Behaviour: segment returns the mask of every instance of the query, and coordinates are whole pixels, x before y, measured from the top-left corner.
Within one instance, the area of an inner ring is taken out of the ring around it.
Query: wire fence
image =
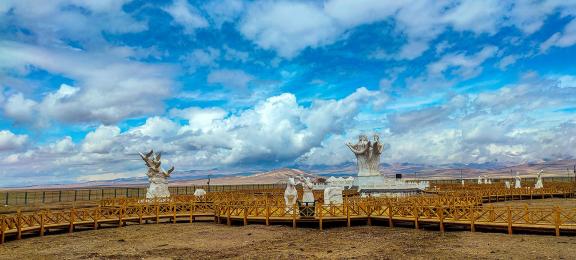
[[[54,203],[84,201],[99,201],[103,199],[116,198],[145,198],[147,187],[107,187],[105,188],[91,188],[73,189],[21,190],[0,192],[0,203],[4,205],[15,206]],[[257,190],[282,188],[286,186],[282,184],[248,184],[244,185],[207,185],[179,186],[169,187],[170,193],[174,195],[192,195],[196,189],[203,189],[209,192],[236,191],[243,190]]]

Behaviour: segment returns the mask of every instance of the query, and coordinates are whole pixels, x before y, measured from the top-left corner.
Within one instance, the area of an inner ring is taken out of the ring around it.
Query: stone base
[[[360,176],[356,178],[354,185],[358,187],[359,191],[368,190],[385,190],[389,192],[399,191],[401,194],[402,192],[418,190],[418,184],[414,183],[408,183],[400,179],[390,178],[386,178],[382,175],[378,176]]]

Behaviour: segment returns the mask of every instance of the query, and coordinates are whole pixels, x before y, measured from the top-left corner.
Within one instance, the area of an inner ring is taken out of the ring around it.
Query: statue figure
[[[506,188],[508,189],[512,188],[511,187],[510,181],[505,181],[505,183],[504,183]]]
[[[380,161],[380,157],[383,151],[383,144],[379,141],[379,136],[375,134],[373,138],[375,143],[371,143],[366,135],[360,135],[358,143],[356,144],[347,143],[347,145],[357,158],[358,176],[362,177],[369,176],[380,176],[379,167]]]
[[[329,204],[336,205],[341,205],[343,202],[343,196],[342,198],[343,188],[341,187],[329,187],[324,190],[324,205],[331,205]]]
[[[284,197],[286,209],[287,214],[288,213],[292,213],[295,204],[297,199],[298,195],[297,191],[295,187],[296,184],[294,178],[290,177],[288,180],[286,188],[284,193]]]
[[[170,193],[168,189],[168,179],[170,175],[174,170],[174,165],[166,172],[161,166],[161,153],[154,154],[153,150],[152,150],[145,155],[141,153],[139,153],[141,157],[144,161],[148,169],[147,175],[149,180],[149,186],[146,195],[146,199],[165,198],[170,197]]]
[[[199,199],[203,199],[205,196],[206,195],[206,191],[203,189],[195,189],[194,194],[192,194],[196,197],[195,198]]]
[[[380,157],[383,151],[383,149],[384,145],[380,142],[380,138],[379,135],[375,134],[373,136],[373,141],[372,145],[369,149],[369,153],[368,160],[369,170],[370,174],[376,176],[380,175],[379,167],[380,163]]]
[[[478,176],[478,184],[482,184],[482,176]]]
[[[543,184],[542,177],[543,170],[540,170],[537,176],[537,181],[535,185],[535,189],[539,189],[543,188]]]
[[[515,184],[514,188],[521,188],[521,177],[519,176],[519,172],[516,172],[515,180]]]
[[[300,178],[303,188],[303,195],[302,202],[307,203],[313,203],[315,202],[314,195],[312,191],[313,187],[313,184],[309,177],[302,177],[304,178]]]
[[[461,185],[464,186],[465,186],[465,182],[464,179],[461,179]]]
[[[368,160],[369,155],[370,143],[366,135],[360,135],[358,143],[356,144],[347,143],[347,145],[350,149],[355,155],[357,159],[358,176],[370,176],[369,165]]]

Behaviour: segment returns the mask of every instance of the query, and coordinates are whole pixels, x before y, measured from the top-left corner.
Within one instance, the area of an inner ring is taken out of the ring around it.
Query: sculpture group
[[[383,145],[380,141],[379,135],[375,134],[373,137],[373,142],[370,141],[366,135],[360,135],[358,143],[355,144],[347,143],[347,145],[357,158],[358,174],[359,177],[368,176],[379,176],[380,174],[379,168],[380,160],[380,156],[383,151]]]

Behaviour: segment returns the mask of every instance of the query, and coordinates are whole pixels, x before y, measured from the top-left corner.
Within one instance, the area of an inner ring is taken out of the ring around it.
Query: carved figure
[[[302,177],[304,178],[300,178],[303,188],[303,193],[302,202],[307,203],[314,203],[315,201],[314,196],[312,191],[313,187],[313,184],[309,177]]]
[[[515,184],[514,188],[521,188],[521,177],[520,177],[518,172],[516,172],[515,180]]]
[[[537,180],[535,185],[535,189],[539,189],[543,188],[543,183],[542,176],[543,170],[540,170],[537,176]]]
[[[290,177],[288,180],[286,188],[284,193],[284,197],[286,209],[286,212],[291,213],[292,213],[295,204],[297,199],[298,195],[297,191],[295,187],[296,184],[294,178]]]
[[[174,165],[167,171],[164,170],[161,165],[161,154],[159,153],[155,154],[152,149],[149,153],[145,154],[139,153],[141,157],[144,161],[148,169],[147,175],[149,180],[149,186],[146,195],[146,199],[165,198],[170,197],[170,193],[168,189],[168,179],[170,175],[174,170]]]
[[[383,144],[381,143],[378,135],[373,135],[374,143],[370,142],[366,135],[360,135],[358,143],[354,144],[348,143],[346,144],[355,155],[357,159],[358,176],[380,176],[379,167],[380,161],[380,157],[383,151]]]
[[[343,188],[341,187],[329,187],[324,190],[324,204],[327,205],[331,205],[329,204],[336,205],[341,205],[343,202],[343,198],[342,194],[343,192]]]
[[[511,187],[510,181],[505,181],[505,187],[508,189],[512,188]]]
[[[482,176],[478,176],[478,184],[482,184]]]
[[[197,198],[199,199],[203,199],[205,196],[206,195],[206,191],[203,189],[197,189],[195,190],[193,195]]]

